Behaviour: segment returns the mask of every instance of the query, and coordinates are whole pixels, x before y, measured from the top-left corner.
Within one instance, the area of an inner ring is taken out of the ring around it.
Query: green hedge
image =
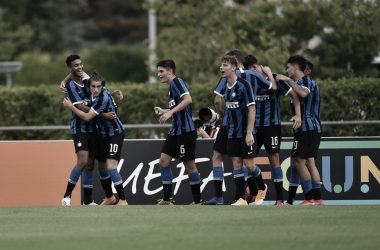
[[[36,87],[24,87],[10,88],[0,87],[0,126],[30,126],[53,125],[69,125],[72,113],[62,105],[64,94],[60,92],[58,85],[54,86],[48,85],[41,85]],[[321,91],[322,105],[322,121],[380,120],[380,104],[379,100],[380,94],[380,79],[368,78],[349,78],[336,81],[329,80],[317,81]],[[153,110],[154,106],[167,107],[167,97],[168,85],[164,83],[151,84],[147,83],[107,83],[106,87],[111,90],[118,89],[123,90],[124,100],[116,100],[119,115],[123,124],[158,123],[158,119]],[[71,139],[70,131],[56,130],[52,131],[0,131],[0,140],[38,140]],[[380,136],[380,125],[336,125],[323,127],[323,136]],[[193,100],[193,110],[198,110],[203,107],[214,107],[213,103],[215,95],[213,91],[217,83],[199,84],[190,85],[189,89]],[[281,102],[281,112],[283,122],[290,119],[289,97],[284,97]],[[126,138],[132,139],[137,138],[148,138],[143,134],[147,129],[134,129],[126,131]],[[168,129],[149,129],[149,133],[160,136],[167,133]],[[292,136],[291,126],[283,126],[283,136]]]

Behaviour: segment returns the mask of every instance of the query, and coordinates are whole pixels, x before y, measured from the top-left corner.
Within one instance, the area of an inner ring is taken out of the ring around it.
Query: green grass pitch
[[[380,206],[376,205],[314,206],[248,206],[244,207],[224,206],[162,206],[132,205],[128,206],[79,206],[63,207],[59,206],[43,207],[0,207],[0,250],[23,249],[36,249],[40,250],[51,249],[92,249],[245,249],[274,249],[278,250],[297,249],[354,249],[367,250],[380,248]]]

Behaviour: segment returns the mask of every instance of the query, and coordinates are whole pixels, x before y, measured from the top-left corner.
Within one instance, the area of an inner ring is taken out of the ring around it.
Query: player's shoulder
[[[240,77],[238,77],[237,80],[237,84],[241,85],[246,87],[250,85],[248,81]]]
[[[171,82],[171,84],[185,84],[184,80],[178,77],[175,77]]]
[[[222,87],[226,85],[227,83],[227,82],[226,78],[221,77],[219,81],[217,86],[220,87]]]
[[[70,77],[65,83],[65,87],[66,89],[70,89],[76,85],[76,84]]]

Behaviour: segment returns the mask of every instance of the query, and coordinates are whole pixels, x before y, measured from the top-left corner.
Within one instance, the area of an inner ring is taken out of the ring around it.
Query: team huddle
[[[220,72],[222,77],[215,90],[215,108],[219,115],[221,123],[213,148],[213,180],[215,195],[211,200],[203,201],[200,192],[201,179],[195,163],[197,130],[192,119],[191,95],[184,81],[175,75],[176,66],[173,60],[162,60],[157,63],[158,78],[169,85],[168,100],[169,108],[154,107],[155,113],[160,116],[159,122],[164,123],[167,119],[172,118],[172,125],[162,148],[159,163],[163,188],[163,199],[158,200],[158,205],[175,205],[172,188],[173,175],[170,166],[171,159],[176,158],[182,161],[188,175],[193,201],[190,205],[218,205],[225,204],[222,190],[224,175],[222,164],[225,154],[232,159],[236,190],[232,206],[243,206],[253,202],[257,205],[263,204],[268,187],[263,180],[260,168],[253,162],[260,148],[264,145],[271,166],[276,194],[276,205],[292,205],[299,183],[306,198],[300,205],[322,205],[320,176],[315,164],[321,136],[319,88],[310,75],[313,65],[311,61],[297,55],[289,58],[287,65],[287,73],[289,77],[271,72],[271,68],[261,66],[253,55],[244,56],[240,50],[233,50],[221,58]],[[78,55],[72,55],[67,58],[66,62],[70,72],[69,76],[62,82],[61,87],[66,94],[63,104],[72,111],[71,131],[78,160],[77,164],[71,172],[65,195],[61,201],[62,205],[70,205],[71,194],[81,174],[84,191],[84,205],[97,205],[92,199],[94,159],[98,159],[101,182],[106,197],[100,205],[127,205],[123,189],[123,181],[116,168],[121,155],[124,135],[124,128],[117,115],[117,107],[112,97],[116,96],[122,98],[121,92],[117,90],[111,92],[106,89],[104,79],[96,72],[90,77],[83,72],[83,66]],[[281,140],[281,128],[280,99],[281,95],[290,96],[294,136],[289,194],[286,204],[283,197],[283,174],[280,164],[279,155]],[[119,197],[118,203],[112,191],[112,181]],[[225,102],[226,110],[222,111],[222,98]]]

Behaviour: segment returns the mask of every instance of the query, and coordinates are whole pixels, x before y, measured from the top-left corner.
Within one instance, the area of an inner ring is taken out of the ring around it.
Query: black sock
[[[192,194],[193,194],[193,198],[195,203],[200,203],[202,199],[201,197],[200,188],[200,184],[193,184],[195,185],[190,185]]]
[[[305,198],[305,200],[312,200],[313,198],[313,196],[312,189],[308,191],[308,192],[304,194]]]
[[[214,185],[215,195],[217,197],[223,197],[223,193],[222,189],[223,181],[219,180],[215,180],[213,181]]]
[[[92,196],[92,192],[93,188],[84,188],[84,204],[86,204],[86,205],[91,203],[92,201],[93,203]]]
[[[67,188],[65,193],[64,196],[64,197],[68,197],[72,198],[71,197],[72,192],[76,185],[77,184],[73,184],[69,182],[68,183]]]
[[[245,197],[245,180],[244,176],[239,177],[235,178],[234,177],[236,188],[236,193],[237,197],[236,201],[237,200],[241,198],[244,199]]]
[[[280,200],[283,201],[283,182],[281,181],[279,182],[274,182],[275,187],[277,196],[275,197],[277,197],[276,200]]]
[[[312,189],[312,192],[315,200],[319,200],[322,199],[321,196],[321,188],[315,188],[317,189]]]
[[[169,201],[171,197],[172,198],[173,197],[172,190],[172,184],[163,184],[164,198],[165,201]]]
[[[293,204],[295,198],[296,192],[298,188],[298,186],[289,186],[289,189],[287,203],[289,204]]]
[[[119,197],[119,200],[126,200],[123,187],[123,184],[122,183],[118,185],[115,185],[115,188]]]
[[[261,171],[260,174],[256,177],[252,177],[250,178],[254,178],[256,182],[258,185],[258,189],[261,190],[265,190],[265,186],[262,176]]]
[[[258,192],[258,190],[256,184],[255,178],[251,177],[247,179],[247,183],[250,190],[250,195],[255,196],[257,196]]]
[[[101,183],[102,187],[105,192],[107,198],[111,198],[113,196],[112,185],[112,181],[111,177],[106,179],[101,179]]]

